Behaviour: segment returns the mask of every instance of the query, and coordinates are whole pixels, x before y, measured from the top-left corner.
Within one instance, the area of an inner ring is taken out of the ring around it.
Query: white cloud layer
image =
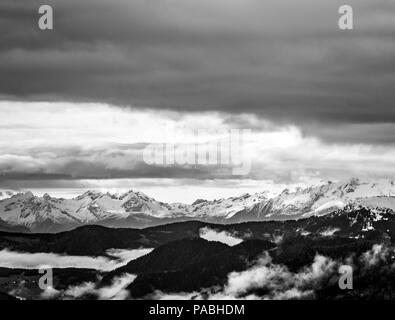
[[[131,250],[115,249],[108,250],[108,254],[114,257],[114,259],[110,259],[106,257],[73,256],[55,254],[51,253],[25,253],[10,251],[6,249],[0,250],[0,267],[9,268],[34,269],[38,269],[43,266],[55,268],[85,268],[103,271],[110,271],[120,267],[126,264],[130,261],[138,258],[149,253],[153,249],[135,249]]]

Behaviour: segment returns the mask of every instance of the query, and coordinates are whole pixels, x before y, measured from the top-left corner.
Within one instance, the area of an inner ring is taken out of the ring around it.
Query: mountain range
[[[109,227],[142,228],[169,223],[192,220],[198,220],[203,222],[225,224],[254,221],[284,220],[305,218],[313,216],[321,216],[347,207],[377,209],[386,209],[395,210],[395,181],[364,182],[354,178],[343,182],[328,182],[321,185],[304,188],[299,188],[293,191],[286,189],[274,197],[268,197],[267,192],[251,194],[244,194],[238,197],[234,197],[209,201],[200,199],[189,205],[180,203],[166,203],[155,200],[141,192],[131,191],[121,194],[114,194],[90,191],[72,199],[54,198],[47,194],[41,197],[35,196],[32,192],[18,193],[4,199],[0,200],[0,230],[18,232],[39,232],[54,233],[73,229],[80,226],[96,224]]]

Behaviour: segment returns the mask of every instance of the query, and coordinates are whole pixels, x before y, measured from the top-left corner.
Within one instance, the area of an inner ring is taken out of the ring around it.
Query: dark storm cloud
[[[0,5],[0,75],[0,95],[9,99],[109,102],[124,106],[155,108],[168,108],[185,111],[217,110],[231,113],[250,112],[279,123],[289,123],[301,125],[306,133],[333,141],[359,140],[363,143],[394,143],[395,131],[395,109],[393,105],[395,78],[395,3],[391,0],[355,0],[346,2],[354,7],[355,15],[355,30],[345,32],[337,29],[338,9],[343,1],[305,0],[301,1],[221,0],[121,0],[47,1],[55,10],[55,31],[39,31],[37,23],[40,0],[3,0]],[[359,135],[364,124],[377,125],[370,134]]]

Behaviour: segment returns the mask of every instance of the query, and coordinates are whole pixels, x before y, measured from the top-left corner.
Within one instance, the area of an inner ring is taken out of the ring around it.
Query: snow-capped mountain
[[[258,204],[267,202],[268,198],[266,192],[256,193],[252,195],[248,194],[244,194],[238,197],[233,197],[224,199],[212,200],[214,201],[199,200],[195,201],[189,209],[190,215],[197,217],[211,219],[215,218],[226,219],[231,219],[231,218],[247,209],[252,209]]]
[[[160,219],[162,218],[177,217],[178,206],[165,204],[157,201],[140,192],[136,192],[130,191],[122,195],[89,191],[73,199],[54,198],[46,194],[42,197],[34,196],[32,192],[20,193],[14,195],[10,198],[0,201],[0,219],[11,225],[22,225],[34,231],[55,231],[68,229],[78,225],[91,224],[112,220],[119,220],[126,219],[134,214],[140,214]]]
[[[15,194],[15,192],[8,190],[4,190],[0,191],[0,200],[2,200],[10,197]]]
[[[263,202],[256,204],[253,208],[249,208],[233,217],[233,220],[245,220],[247,216],[249,220],[268,220],[304,218],[315,215],[322,215],[327,214],[353,203],[372,208],[376,207],[391,208],[395,208],[395,183],[392,181],[368,182],[362,182],[358,179],[353,178],[345,182],[339,182],[335,183],[329,182],[325,184],[304,189],[300,188],[293,192],[291,192],[287,189],[275,197]]]
[[[54,198],[46,194],[42,197],[34,196],[31,192],[15,194],[9,198],[0,201],[0,220],[4,225],[25,227],[34,232],[51,232],[67,230],[84,224],[99,224],[115,227],[143,227],[178,221],[197,219],[209,222],[222,223],[232,223],[248,221],[281,220],[303,218],[315,215],[319,216],[331,213],[350,205],[371,208],[387,208],[395,210],[395,185],[393,181],[363,182],[357,179],[351,179],[345,182],[328,183],[303,189],[298,189],[293,192],[286,190],[270,199],[265,192],[209,201],[205,200],[197,200],[191,205],[178,203],[170,204],[160,202],[140,192],[130,191],[123,194],[114,194],[89,191],[73,199]]]

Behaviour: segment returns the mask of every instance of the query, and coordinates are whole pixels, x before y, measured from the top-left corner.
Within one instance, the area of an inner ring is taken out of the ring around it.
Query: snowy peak
[[[12,225],[20,225],[25,226],[33,230],[37,229],[40,230],[40,225],[50,225],[52,224],[70,226],[88,224],[94,224],[111,219],[126,219],[131,216],[141,214],[159,218],[172,217],[173,214],[170,206],[157,201],[140,192],[136,192],[130,191],[120,195],[113,195],[109,193],[105,193],[93,191],[88,191],[76,198],[70,199],[54,198],[47,194],[42,197],[35,196],[30,192],[16,194],[9,198],[0,201],[0,219]]]
[[[361,182],[359,179],[353,178],[343,182],[334,183],[330,182],[319,186],[311,187],[304,189],[299,189],[291,193],[287,189],[280,194],[272,199],[271,210],[267,213],[266,217],[288,216],[289,217],[305,217],[313,215],[320,215],[328,213],[352,203],[358,202],[362,204],[369,205],[375,203],[374,206],[387,206],[392,204],[394,200],[390,195],[395,195],[395,186],[393,181],[365,182]]]

